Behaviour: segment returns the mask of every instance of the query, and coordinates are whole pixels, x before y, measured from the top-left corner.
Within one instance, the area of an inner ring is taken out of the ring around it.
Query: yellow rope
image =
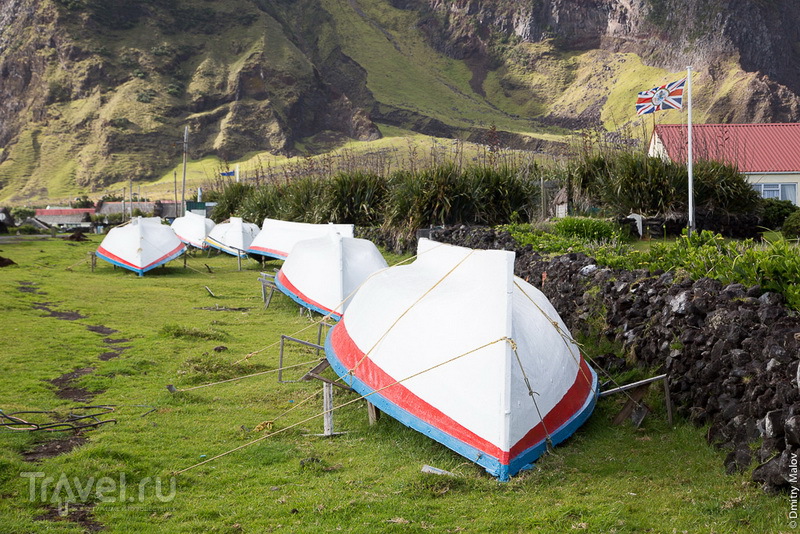
[[[428,372],[468,355],[499,342],[507,341],[510,338],[504,337],[488,343],[423,370],[389,384],[383,387],[334,407],[330,411],[334,411],[359,401],[366,399],[372,395]],[[237,451],[298,426],[314,419],[324,416],[326,412],[321,412],[298,422],[266,435],[262,436],[240,446],[178,471],[173,472],[173,475],[177,475],[215,460]]]
[[[385,338],[389,333],[411,309],[415,306],[424,298],[429,294],[441,283],[448,277],[476,251],[473,249],[433,285],[418,298],[405,310],[399,315],[389,327],[389,328],[385,330],[381,336],[365,354],[358,360],[353,368],[348,372],[351,374],[356,371],[361,364],[369,355]]]
[[[389,267],[380,270],[373,273],[339,303],[336,307],[341,306],[357,292],[366,281],[373,276],[391,267],[399,266],[416,258],[416,255],[399,262]],[[331,317],[331,312],[330,312],[317,321],[313,322],[307,326],[289,335],[292,337],[295,337],[299,334],[312,327],[324,322]],[[281,342],[277,341],[265,347],[247,354],[244,358],[235,362],[237,364],[247,360],[251,357],[272,348]]]
[[[322,361],[318,357],[317,359],[311,360],[297,364],[255,373],[238,377],[227,379],[216,382],[199,385],[184,389],[177,390],[177,392],[185,392],[211,386],[240,380],[247,378],[278,372],[279,371],[307,365],[311,363]]]
[[[597,393],[594,387],[592,377],[587,376],[586,372],[570,346],[570,342],[577,346],[581,345],[570,335],[567,335],[561,328],[559,323],[548,315],[519,284],[515,278],[514,283],[515,285],[550,323],[562,339],[570,355],[578,366],[578,370],[589,385],[593,394]],[[520,366],[522,365],[520,361]]]

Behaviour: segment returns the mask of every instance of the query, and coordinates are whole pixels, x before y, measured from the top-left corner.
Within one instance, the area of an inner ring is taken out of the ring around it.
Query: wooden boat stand
[[[330,366],[328,359],[323,359],[298,380],[283,380],[282,372],[285,342],[297,343],[307,347],[315,349],[318,357],[325,347],[321,345],[322,337],[322,331],[324,327],[334,326],[324,321],[319,323],[317,344],[285,335],[281,336],[279,359],[278,382],[287,383],[303,381],[318,380],[323,383],[323,405],[324,415],[323,424],[324,430],[322,434],[315,435],[327,437],[341,434],[344,432],[333,432],[333,391],[334,385],[347,391],[351,391],[350,387],[334,381],[320,374]],[[376,424],[380,416],[380,411],[372,403],[367,402],[368,417],[370,425]]]
[[[629,418],[638,429],[645,417],[651,410],[645,403],[641,402],[650,387],[650,384],[659,380],[663,380],[667,418],[669,426],[673,425],[672,409],[672,405],[667,374],[660,375],[615,388],[599,393],[601,398],[609,395],[625,391],[632,390],[628,400],[619,413],[611,423],[616,426],[621,424]]]

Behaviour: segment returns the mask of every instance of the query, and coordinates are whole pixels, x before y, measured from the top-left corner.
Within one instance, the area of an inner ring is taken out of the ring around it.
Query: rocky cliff
[[[800,15],[791,1],[757,2],[750,0],[711,0],[706,3],[687,0],[538,0],[523,2],[511,0],[481,1],[471,0],[393,0],[393,4],[404,9],[414,9],[424,14],[419,25],[434,48],[445,54],[467,60],[475,73],[473,80],[482,78],[481,70],[517,66],[536,72],[541,62],[547,69],[548,55],[566,52],[601,50],[612,54],[600,56],[593,76],[613,72],[620,55],[635,54],[647,65],[676,72],[693,65],[703,85],[697,97],[708,122],[794,122],[800,115],[800,57],[795,49],[800,39]],[[576,117],[568,110],[552,109],[550,119],[568,121]],[[599,122],[603,95],[587,96],[596,100],[592,120]],[[532,52],[525,44],[548,43],[547,54]],[[512,87],[514,76],[508,75],[505,87]],[[727,85],[737,83],[737,90],[732,93]],[[536,81],[531,81],[530,88],[536,93]]]
[[[190,126],[190,156],[235,159],[257,152],[296,153],[301,142],[310,138],[371,140],[381,136],[377,125],[386,124],[433,135],[483,141],[492,125],[505,145],[544,151],[554,147],[536,132],[564,135],[571,129],[604,127],[611,130],[631,125],[634,92],[662,82],[691,63],[696,69],[695,98],[698,120],[709,122],[796,121],[800,116],[800,56],[795,52],[800,22],[789,1],[712,0],[701,3],[684,0],[338,0],[224,0],[0,0],[0,199],[16,201],[92,191],[118,181],[153,179],[180,159],[182,127]]]

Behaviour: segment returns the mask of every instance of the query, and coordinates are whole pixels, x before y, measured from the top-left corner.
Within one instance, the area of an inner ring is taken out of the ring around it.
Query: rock
[[[784,427],[785,437],[787,445],[795,447],[800,446],[800,415],[794,415],[786,419]]]
[[[763,420],[764,436],[767,438],[778,438],[784,435],[784,412],[781,408],[777,410],[774,410],[767,413]]]
[[[784,475],[786,472],[785,468],[788,467],[790,454],[787,450],[779,455],[777,455],[755,468],[752,475],[752,479],[756,482],[762,483],[766,490],[775,492],[788,486],[788,482]]]
[[[768,362],[766,366],[766,370],[767,372],[771,372],[773,371],[782,365],[780,361],[779,361],[774,358],[773,358],[768,361]]]
[[[744,472],[750,465],[752,461],[752,458],[750,450],[746,445],[741,445],[729,453],[724,462],[726,469],[726,473],[730,475],[731,474]]]
[[[747,289],[745,293],[747,297],[755,298],[759,298],[762,294],[763,291],[759,285],[754,285]]]
[[[763,306],[775,307],[782,306],[784,302],[784,298],[781,294],[772,292],[767,292],[758,297],[759,304]]]
[[[597,262],[583,254],[565,254],[547,260],[530,247],[516,249],[515,273],[541,289],[572,331],[620,343],[631,361],[621,359],[610,353],[596,359],[598,366],[606,370],[634,365],[666,370],[670,375],[670,389],[677,413],[699,426],[709,425],[709,441],[730,451],[724,466],[730,473],[746,470],[754,455],[761,464],[752,476],[772,491],[787,485],[784,476],[792,455],[800,446],[800,364],[800,317],[787,311],[781,295],[738,284],[724,285],[709,278],[676,280],[673,273],[652,273],[598,267]],[[474,247],[513,248],[513,241],[492,229],[452,228],[431,230],[444,236],[435,240]],[[604,313],[602,331],[593,330],[597,313]],[[764,438],[757,452],[751,453],[751,446],[760,438]]]
[[[668,301],[668,303],[672,312],[681,315],[685,315],[690,306],[689,299],[690,296],[689,291],[684,291],[676,296],[676,297]]]

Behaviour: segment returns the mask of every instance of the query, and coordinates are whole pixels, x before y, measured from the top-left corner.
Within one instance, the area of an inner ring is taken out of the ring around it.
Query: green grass
[[[331,440],[312,435],[322,432],[321,407],[319,382],[280,382],[271,374],[172,395],[165,388],[168,383],[182,389],[212,381],[277,368],[279,334],[294,334],[315,341],[317,328],[288,298],[276,294],[269,309],[263,309],[257,277],[262,267],[248,259],[239,272],[234,257],[195,255],[184,269],[180,260],[140,277],[100,261],[93,273],[85,260],[100,240],[73,244],[59,239],[0,244],[0,254],[18,263],[1,271],[3,334],[0,346],[0,408],[7,412],[23,410],[66,410],[81,404],[57,398],[49,381],[77,368],[95,367],[75,384],[97,393],[91,404],[113,404],[116,423],[83,433],[90,441],[73,451],[35,464],[22,461],[21,453],[48,436],[0,431],[0,530],[7,532],[81,532],[76,522],[35,520],[46,511],[45,503],[29,499],[29,481],[19,473],[40,471],[58,480],[62,472],[84,484],[89,477],[126,477],[131,503],[97,502],[96,492],[90,492],[94,519],[111,532],[322,532],[338,530],[353,532],[431,531],[438,532],[580,532],[774,532],[787,529],[788,497],[770,497],[748,482],[749,474],[726,476],[722,463],[725,454],[706,445],[703,431],[678,420],[672,428],[666,424],[662,397],[653,391],[647,401],[655,410],[640,430],[609,425],[624,399],[603,399],[587,424],[532,469],[501,484],[460,456],[384,415],[376,426],[369,426],[364,403],[354,394],[336,390],[335,405],[357,401],[335,412],[335,430],[348,432]],[[138,484],[148,477],[162,477],[162,495],[169,495],[170,474],[266,435],[252,430],[264,421],[274,421],[272,437],[178,476],[174,499],[161,503],[151,482],[138,502]],[[53,311],[77,311],[85,317],[74,321],[58,320],[32,306],[45,301]],[[106,338],[127,339],[120,357],[104,362],[97,357],[110,347]],[[286,354],[287,365],[315,360],[314,352],[294,348]],[[452,471],[457,478],[421,474],[424,463]],[[101,325],[118,331],[108,335],[91,332],[87,327]],[[283,379],[296,379],[310,364],[286,372]],[[248,309],[215,312],[207,307]]]

